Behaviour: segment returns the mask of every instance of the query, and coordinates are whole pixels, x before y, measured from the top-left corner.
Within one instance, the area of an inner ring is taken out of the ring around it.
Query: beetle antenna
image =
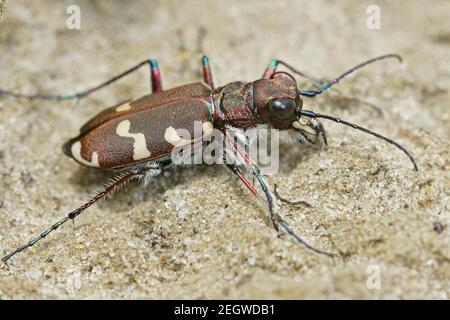
[[[410,153],[402,146],[398,143],[393,140],[375,132],[365,128],[353,123],[348,122],[339,118],[328,115],[320,114],[312,111],[306,110],[302,110],[298,112],[299,117],[301,115],[306,116],[310,118],[322,118],[326,119],[342,124],[346,125],[374,136],[387,142],[395,146],[406,154],[411,161],[414,167],[414,171],[418,171],[418,167],[414,159]]]
[[[402,62],[402,59],[400,55],[394,54],[386,54],[388,55],[384,55],[370,59],[355,66],[345,72],[330,82],[324,85],[317,90],[301,90],[300,89],[299,94],[304,96],[313,97],[317,95],[322,93],[337,83],[342,79],[354,71],[374,62],[385,59],[390,58],[395,58],[399,60],[399,62]]]

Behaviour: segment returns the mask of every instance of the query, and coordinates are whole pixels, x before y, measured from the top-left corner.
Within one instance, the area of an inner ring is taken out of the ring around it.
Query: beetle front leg
[[[300,243],[310,250],[319,254],[325,255],[333,258],[335,254],[320,250],[314,247],[307,243],[304,239],[297,235],[287,222],[277,213],[274,210],[273,199],[266,183],[262,176],[261,176],[258,168],[255,165],[252,169],[252,174],[255,175],[265,195],[274,228],[279,231],[278,224],[295,239]],[[252,193],[256,196],[258,196],[257,192],[251,184],[240,171],[234,163],[233,165],[227,165],[228,168],[240,178],[240,179]]]
[[[294,73],[306,79],[314,85],[315,87],[320,88],[327,83],[326,81],[314,78],[307,75],[281,60],[273,59],[266,68],[262,78],[267,79],[271,78],[276,71],[279,65],[282,65]],[[359,104],[364,105],[374,110],[381,116],[382,112],[380,108],[376,105],[367,101],[352,96],[344,95],[338,90],[334,88],[330,89],[338,94],[339,98],[344,99],[344,101],[359,103]]]
[[[291,205],[302,205],[307,207],[309,208],[313,207],[307,201],[301,200],[294,200],[296,201],[289,200],[283,197],[279,194],[277,189],[277,185],[275,183],[274,188],[274,196],[282,202]]]
[[[293,127],[294,129],[290,132],[294,134],[294,138],[300,143],[308,143],[318,145],[322,140],[326,146],[327,144],[327,138],[325,130],[321,122],[316,120],[317,121],[310,121],[316,119],[308,119],[304,117],[293,123]]]
[[[309,245],[306,241],[296,234],[290,226],[279,214],[275,212],[273,198],[266,182],[262,176],[259,169],[251,160],[248,154],[241,148],[237,142],[233,140],[227,135],[226,136],[231,145],[232,150],[233,150],[242,157],[251,174],[256,178],[265,196],[265,199],[267,203],[271,219],[275,229],[278,231],[278,225],[279,225],[300,243],[304,245],[307,248],[317,253],[332,257],[336,256],[332,253],[326,252]],[[228,168],[239,177],[239,178],[254,195],[258,196],[256,190],[241,172],[236,164],[234,163],[231,165],[226,164]]]

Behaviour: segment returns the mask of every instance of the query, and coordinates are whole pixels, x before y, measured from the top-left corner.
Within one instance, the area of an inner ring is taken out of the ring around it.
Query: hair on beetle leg
[[[136,179],[141,182],[143,182],[146,187],[150,181],[154,176],[159,175],[162,171],[161,165],[154,161],[150,161],[145,163],[142,167],[143,169],[141,174],[136,175],[135,179]]]
[[[326,146],[328,144],[325,130],[321,122],[315,119],[301,118],[299,120],[294,122],[292,129],[288,130],[290,136],[297,142],[303,144],[310,144],[318,146],[323,142]]]

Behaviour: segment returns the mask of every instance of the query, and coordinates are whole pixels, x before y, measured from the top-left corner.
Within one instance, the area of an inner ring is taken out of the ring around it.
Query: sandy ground
[[[361,71],[339,84],[339,91],[381,106],[382,117],[366,106],[352,102],[334,93],[304,102],[315,110],[341,116],[390,136],[405,145],[415,156],[421,171],[413,172],[407,158],[388,144],[349,129],[327,122],[330,144],[321,150],[283,143],[281,170],[268,180],[279,185],[284,197],[308,200],[313,207],[289,206],[278,202],[278,210],[297,231],[317,247],[338,253],[334,260],[307,251],[285,234],[277,235],[264,211],[259,209],[249,193],[221,166],[185,168],[169,177],[159,177],[147,187],[134,183],[77,219],[74,227],[66,225],[47,239],[0,268],[0,299],[127,298],[271,298],[280,299],[325,298],[407,298],[446,299],[450,296],[449,165],[450,1],[338,1],[244,1],[128,1],[8,1],[0,29],[0,87],[25,92],[73,92],[96,84],[146,58],[159,58],[165,88],[200,79],[200,58],[202,51],[211,57],[216,83],[223,84],[236,80],[255,80],[272,57],[281,58],[314,76],[328,79],[364,59],[384,53],[400,53],[406,62],[385,61]],[[72,102],[42,102],[0,97],[0,253],[5,253],[25,242],[78,205],[111,174],[82,168],[62,154],[61,146],[89,118],[106,106],[149,92],[147,74],[143,71],[85,100],[75,109]],[[81,7],[82,30],[66,29],[66,7],[74,2]],[[366,8],[374,3],[381,7],[381,30],[368,30]],[[379,274],[379,287],[371,285]]]

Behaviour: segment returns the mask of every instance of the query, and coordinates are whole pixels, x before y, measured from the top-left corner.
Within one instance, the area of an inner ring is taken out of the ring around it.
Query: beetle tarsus
[[[307,207],[310,208],[313,206],[306,201],[302,200],[297,200],[295,201],[289,200],[283,197],[279,194],[277,189],[277,185],[275,183],[274,188],[274,194],[276,198],[280,200],[280,201],[290,205],[302,205]]]
[[[324,251],[316,248],[309,244],[303,239],[295,233],[288,223],[278,214],[275,214],[276,221],[293,237],[300,243],[310,250],[316,253],[327,256],[331,258],[335,258],[336,254]]]

